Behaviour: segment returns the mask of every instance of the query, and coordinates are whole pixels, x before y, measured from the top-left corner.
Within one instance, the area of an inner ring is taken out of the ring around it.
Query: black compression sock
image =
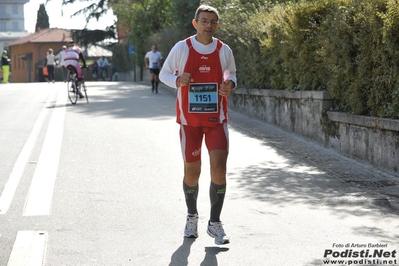
[[[197,204],[198,190],[199,188],[197,184],[195,187],[193,187],[187,186],[183,181],[183,187],[185,195],[186,205],[187,205],[188,213],[193,214],[199,213],[197,211]]]
[[[222,210],[226,189],[226,184],[220,185],[214,184],[216,183],[211,182],[210,187],[211,210],[210,219],[211,222],[219,222],[220,220],[220,215]]]

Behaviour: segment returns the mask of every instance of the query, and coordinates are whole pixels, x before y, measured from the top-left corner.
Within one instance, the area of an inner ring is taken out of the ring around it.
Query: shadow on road
[[[169,266],[183,266],[188,265],[188,257],[189,257],[192,244],[194,243],[196,239],[194,238],[185,238],[184,236],[182,245],[172,254],[171,259]]]
[[[361,187],[359,181],[367,181],[372,184],[384,179],[384,175],[369,166],[355,161],[295,135],[286,132],[266,123],[242,115],[231,110],[229,116],[231,129],[247,137],[259,140],[263,149],[273,150],[274,156],[280,157],[281,161],[278,166],[272,158],[260,158],[256,164],[249,163],[235,168],[234,174],[228,176],[238,184],[240,189],[246,192],[241,194],[231,191],[231,199],[238,200],[242,197],[249,197],[254,200],[269,203],[282,208],[292,205],[304,205],[310,209],[327,208],[328,212],[341,219],[352,217],[366,217],[378,222],[382,217],[398,218],[398,210],[390,205],[386,197],[374,192],[378,192],[378,187]],[[90,116],[112,116],[123,119],[136,118],[159,120],[175,117],[175,98],[170,90],[160,88],[158,95],[152,94],[149,84],[122,82],[100,87],[101,84],[93,83],[87,84],[90,104],[82,103],[67,107],[68,112],[80,112]],[[380,227],[370,227],[354,225],[350,229],[357,235],[372,236],[386,242],[395,242],[399,237],[399,233],[394,233],[389,227],[385,230]],[[187,265],[191,246],[194,240],[184,239],[183,243],[172,255],[170,265]],[[227,250],[207,247],[203,265],[217,265],[216,254]],[[253,152],[250,150],[240,150],[241,157]],[[96,94],[96,90],[102,91]]]
[[[367,187],[357,186],[359,180],[367,181],[371,184],[390,184],[382,181],[387,178],[385,173],[346,157],[293,134],[285,132],[280,129],[261,121],[257,121],[234,112],[230,112],[230,128],[248,137],[258,139],[263,150],[270,149],[272,158],[261,158],[255,163],[237,167],[229,177],[239,184],[239,188],[248,192],[243,194],[231,192],[234,200],[238,200],[242,197],[250,197],[255,200],[269,203],[282,208],[294,205],[304,205],[308,208],[316,210],[327,208],[330,213],[341,219],[352,217],[366,217],[377,222],[384,218],[399,218],[399,212],[397,208],[391,205],[387,197],[378,192],[378,187]],[[369,227],[353,225],[351,229],[356,235],[371,236],[386,242],[396,242],[399,234],[392,232],[392,228],[385,230],[380,227]],[[252,154],[252,150],[239,150],[240,154]],[[275,157],[279,158],[278,164]]]
[[[90,103],[88,105],[85,101],[79,100],[75,106],[67,100],[67,108],[68,112],[79,112],[86,115],[97,116],[112,116],[125,119],[134,118],[141,118],[162,119],[166,117],[170,118],[175,116],[175,98],[171,96],[171,91],[159,88],[159,94],[152,94],[150,85],[143,83],[118,82],[100,83],[91,82],[87,84],[87,92]]]
[[[188,260],[190,253],[191,247],[195,241],[197,239],[193,238],[183,238],[183,242],[179,248],[173,253],[171,257],[171,261],[168,266],[184,266],[189,264]],[[200,265],[203,266],[217,266],[218,264],[217,259],[217,255],[222,252],[226,252],[230,249],[226,247],[205,247],[205,256],[203,260]]]
[[[226,247],[205,247],[205,257],[201,264],[199,265],[204,266],[217,266],[218,264],[217,258],[216,255],[222,252],[226,252],[230,249]]]

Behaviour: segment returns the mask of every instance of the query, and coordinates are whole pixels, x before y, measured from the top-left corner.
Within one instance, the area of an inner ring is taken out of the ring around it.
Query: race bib
[[[191,83],[189,86],[189,113],[218,113],[218,83]]]
[[[152,69],[157,69],[158,67],[158,63],[156,62],[157,63],[152,63],[151,66]]]

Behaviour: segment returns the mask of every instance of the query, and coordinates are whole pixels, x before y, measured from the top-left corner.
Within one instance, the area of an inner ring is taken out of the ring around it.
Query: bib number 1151
[[[194,113],[214,113],[218,112],[218,83],[191,83],[189,87],[189,112]]]
[[[211,95],[209,94],[205,94],[207,95],[195,95],[195,98],[196,102],[211,102],[212,98],[211,100]]]

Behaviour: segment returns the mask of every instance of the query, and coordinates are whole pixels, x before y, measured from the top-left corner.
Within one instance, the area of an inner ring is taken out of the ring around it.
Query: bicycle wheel
[[[73,79],[69,79],[67,83],[67,87],[69,100],[70,100],[72,104],[76,104],[78,97],[78,93],[76,91],[74,81]]]
[[[83,81],[81,85],[82,91],[83,92],[84,92],[86,100],[87,100],[87,103],[89,103],[87,92],[87,90],[84,82]]]

